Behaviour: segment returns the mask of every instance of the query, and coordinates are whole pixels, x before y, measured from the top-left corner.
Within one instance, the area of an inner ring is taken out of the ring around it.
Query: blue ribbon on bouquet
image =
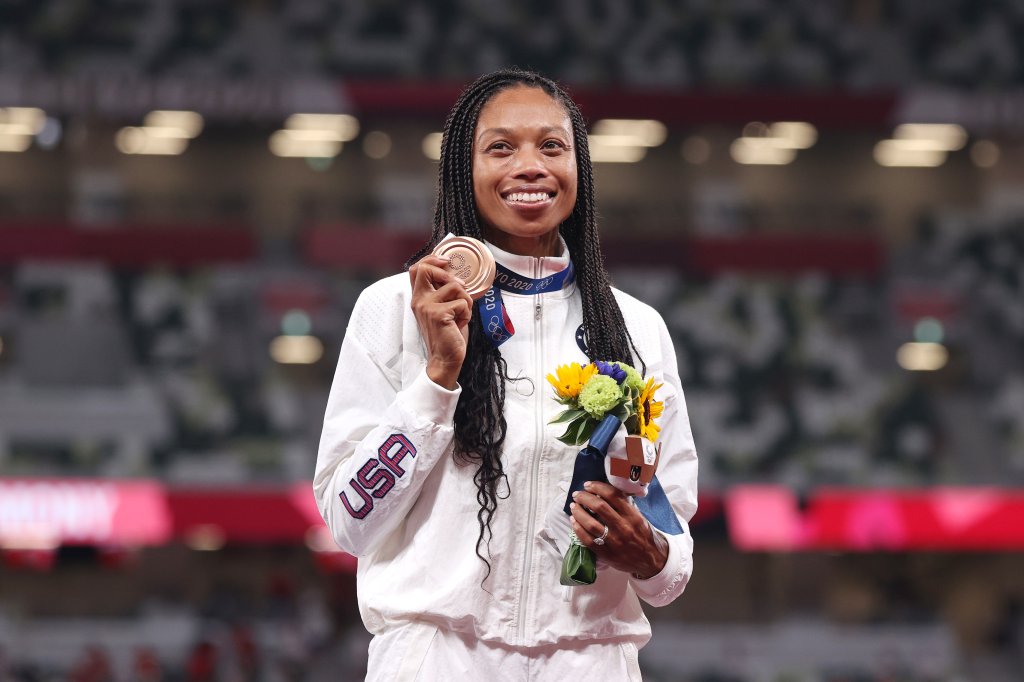
[[[563,510],[569,516],[573,493],[583,489],[584,483],[588,481],[608,482],[605,472],[604,462],[610,442],[621,424],[620,420],[612,415],[606,415],[594,430],[588,443],[577,455],[573,473]],[[685,533],[663,488],[655,475],[648,486],[647,496],[640,498],[634,498],[637,508],[654,527],[667,534],[676,535]]]

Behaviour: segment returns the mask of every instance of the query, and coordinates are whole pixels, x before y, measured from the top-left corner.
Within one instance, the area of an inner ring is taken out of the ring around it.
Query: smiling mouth
[[[514,192],[505,196],[504,199],[507,203],[526,206],[543,203],[551,199],[553,195],[546,192]]]

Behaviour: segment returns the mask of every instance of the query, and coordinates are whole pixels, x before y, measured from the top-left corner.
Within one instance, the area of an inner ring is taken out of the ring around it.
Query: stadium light
[[[601,119],[594,124],[592,132],[588,137],[591,159],[594,163],[637,163],[646,156],[647,149],[661,145],[667,137],[667,128],[659,121],[647,119]]]
[[[939,343],[925,342],[909,342],[904,344],[897,350],[897,362],[904,369],[910,371],[935,371],[944,367],[948,360],[948,352],[945,346]]]
[[[12,152],[17,153],[27,151],[32,142],[32,137],[42,130],[46,122],[46,115],[43,109],[23,107],[0,108],[0,152]]]
[[[943,151],[955,151],[964,147],[967,137],[965,130],[959,125],[954,124],[918,123],[908,123],[897,126],[893,134],[893,140],[901,140],[910,147],[916,146],[922,149],[931,149]]]
[[[643,159],[647,152],[647,148],[643,146],[632,146],[624,145],[618,140],[607,140],[605,135],[589,135],[588,140],[591,159],[593,163],[636,163]]]
[[[204,121],[201,115],[195,112],[189,111],[163,110],[156,110],[149,113],[144,120],[144,126],[151,135],[158,137],[180,137],[188,139],[197,137],[201,132],[204,126]]]
[[[746,165],[785,165],[791,163],[796,158],[796,149],[778,144],[778,139],[771,137],[739,137],[730,146],[730,153],[733,159],[738,163]]]
[[[318,114],[298,113],[290,116],[286,119],[284,129],[294,131],[300,136],[305,135],[316,139],[340,142],[348,142],[355,138],[359,131],[359,124],[357,119],[353,116],[345,114]]]
[[[280,157],[300,157],[310,159],[329,159],[337,156],[341,151],[344,143],[355,138],[359,131],[359,123],[355,117],[345,114],[319,114],[297,113],[288,117],[283,128],[273,133],[269,140],[269,146],[272,153]]]
[[[37,134],[42,129],[46,119],[45,111],[39,108],[21,107],[0,108],[0,135],[7,136],[11,135],[30,136]]]
[[[422,141],[421,148],[424,155],[428,158],[434,161],[440,160],[442,139],[443,134],[439,132],[434,132],[425,136]]]
[[[159,133],[154,134],[151,128],[144,127],[124,127],[115,135],[115,145],[122,153],[130,155],[180,155],[185,151],[188,145],[188,138],[169,136],[165,136]]]
[[[779,145],[794,149],[808,149],[816,143],[818,136],[817,130],[812,124],[805,122],[776,122],[768,126],[768,136],[776,140]]]
[[[610,119],[601,119],[594,124],[591,137],[600,136],[606,140],[605,144],[612,146],[623,146],[656,147],[662,144],[667,136],[667,129],[664,124],[656,120]]]
[[[14,134],[0,132],[0,152],[12,152],[17,153],[26,151],[30,147],[32,138],[28,135]]]
[[[272,153],[280,157],[325,158],[333,158],[341,152],[343,145],[341,141],[320,139],[304,135],[300,131],[298,135],[295,130],[281,129],[272,134],[269,140],[269,147]]]
[[[796,157],[796,151],[809,148],[816,143],[818,136],[817,129],[810,123],[795,121],[787,121],[768,124],[754,121],[745,125],[741,137],[736,139],[730,147],[730,154],[737,163],[748,165],[785,165],[791,163]]]
[[[936,148],[928,143],[921,144],[919,140],[893,139],[887,139],[879,142],[875,145],[873,154],[876,162],[884,167],[936,167],[942,165],[946,160],[947,152]]]
[[[323,353],[323,344],[317,337],[308,335],[283,335],[275,338],[271,341],[269,352],[273,360],[280,364],[313,364],[321,358]]]
[[[123,154],[138,155],[180,155],[187,149],[189,141],[199,135],[204,125],[202,116],[196,112],[171,110],[154,110],[145,116],[143,126],[131,126],[120,129],[115,137],[115,145]]]

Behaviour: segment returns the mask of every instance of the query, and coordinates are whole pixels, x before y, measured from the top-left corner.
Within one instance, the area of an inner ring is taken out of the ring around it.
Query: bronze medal
[[[496,270],[494,257],[484,244],[475,238],[455,236],[447,239],[437,245],[432,254],[448,261],[446,269],[463,283],[468,294],[475,300],[479,298],[491,288]]]

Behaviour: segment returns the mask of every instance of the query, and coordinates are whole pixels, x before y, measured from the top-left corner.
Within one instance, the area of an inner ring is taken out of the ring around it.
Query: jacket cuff
[[[659,606],[669,603],[684,589],[692,570],[692,539],[688,533],[680,535],[667,535],[652,527],[652,532],[661,534],[667,541],[669,552],[665,565],[659,573],[647,579],[641,579],[631,575],[630,581],[636,593],[645,601],[655,606]]]
[[[430,379],[424,368],[413,382],[401,392],[403,404],[415,418],[440,426],[453,426],[455,409],[461,393],[461,386],[457,385],[454,390],[449,390],[439,385]]]

